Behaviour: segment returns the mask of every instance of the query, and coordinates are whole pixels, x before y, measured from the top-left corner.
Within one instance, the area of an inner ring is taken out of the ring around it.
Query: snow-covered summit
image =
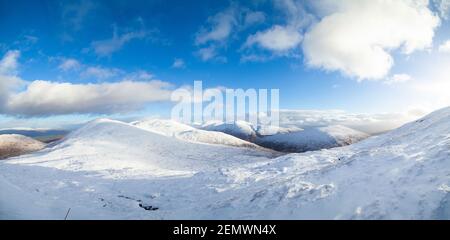
[[[215,121],[210,121],[201,126],[202,129],[210,131],[216,131],[225,133],[247,141],[253,141],[256,137],[257,133],[255,128],[251,123],[244,121],[227,122]]]
[[[182,132],[195,130],[195,128],[190,126],[173,120],[167,119],[148,119],[150,120],[145,120],[133,122],[130,124],[143,129],[156,132],[163,135],[170,136],[174,136],[177,134]]]
[[[264,158],[272,156],[272,152],[253,149],[209,144],[201,144],[187,141],[146,130],[124,122],[107,119],[99,119],[90,122],[79,129],[71,133],[60,143],[46,150],[46,155],[32,156],[18,160],[16,162],[39,162],[43,159],[47,159],[43,165],[60,169],[75,171],[103,171],[128,169],[145,174],[172,174],[172,171],[188,171],[208,168],[226,164],[240,164],[249,161],[257,161],[259,157]]]
[[[224,133],[215,131],[208,131],[195,128],[188,125],[171,120],[154,119],[136,122],[130,123],[139,128],[150,131],[170,137],[174,137],[183,140],[193,142],[211,144],[218,144],[239,147],[258,148],[262,148],[254,144]]]

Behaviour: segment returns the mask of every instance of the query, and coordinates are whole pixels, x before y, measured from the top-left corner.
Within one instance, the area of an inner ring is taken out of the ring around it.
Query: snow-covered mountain
[[[318,150],[349,145],[357,142],[369,137],[367,134],[339,125],[334,126],[320,127],[312,127],[290,132],[281,132],[271,135],[258,137],[255,142],[261,146],[283,152],[302,152]]]
[[[291,154],[279,158],[269,165],[252,170],[256,176],[258,171],[265,176],[267,171],[273,172],[266,182],[260,181],[260,187],[269,185],[271,181],[278,181],[282,187],[275,187],[263,192],[257,202],[263,205],[271,205],[279,212],[275,215],[290,218],[350,219],[450,219],[450,108],[446,108],[383,135],[372,137],[359,143],[346,147],[301,154]],[[282,201],[273,205],[273,197],[281,191],[293,201]],[[285,191],[286,186],[292,186],[289,190]],[[267,212],[260,215],[272,214]],[[290,182],[281,183],[289,179]]]
[[[43,149],[45,146],[45,144],[41,142],[28,137],[16,134],[2,134],[0,137],[0,159],[16,156],[29,153]]]
[[[170,137],[174,137],[183,140],[193,142],[212,144],[217,144],[240,147],[257,148],[262,148],[257,145],[240,139],[222,132],[201,130],[172,120],[153,119],[149,120],[134,122],[130,124],[140,128]]]
[[[300,128],[295,126],[285,127],[261,126],[255,127],[250,123],[243,121],[238,121],[229,123],[214,121],[201,126],[202,129],[222,132],[244,140],[252,142],[264,147],[278,151],[287,152],[300,152],[311,151],[349,145],[369,137],[369,135],[359,131],[340,125],[333,125],[322,127],[308,127]]]
[[[254,161],[260,157],[264,158],[272,156],[272,152],[251,149],[208,144],[193,143],[139,128],[133,125],[118,121],[106,119],[99,119],[89,123],[68,135],[66,139],[59,144],[46,150],[46,154],[38,158],[50,160],[45,165],[62,169],[79,171],[92,170],[98,171],[121,170],[126,167],[144,173],[150,169],[152,174],[172,174],[171,171],[185,171],[189,172],[194,168],[202,169],[222,165],[221,161],[227,161],[227,165],[244,163],[248,160]],[[19,159],[18,162],[27,160],[34,161],[35,157]],[[62,156],[66,157],[63,161],[59,160]]]
[[[246,141],[253,141],[256,139],[257,133],[254,127],[249,122],[241,121],[237,121],[229,123],[228,122],[214,121],[210,121],[201,126],[201,128],[205,130],[212,131],[222,132],[228,134]]]
[[[23,128],[7,128],[5,129],[0,129],[0,135],[5,134],[16,134],[25,136],[36,139],[37,140],[48,143],[51,142],[58,140],[62,138],[70,132],[66,130],[55,129]]]
[[[450,219],[450,107],[439,111],[388,133],[370,138],[349,146],[318,151],[290,154],[274,158],[268,152],[252,149],[190,142],[141,129],[129,124],[108,120],[98,120],[69,135],[62,143],[38,153],[14,158],[0,162],[0,186],[2,193],[0,200],[0,218],[43,218],[62,219],[70,207],[69,219],[88,219],[92,218],[111,219]]]

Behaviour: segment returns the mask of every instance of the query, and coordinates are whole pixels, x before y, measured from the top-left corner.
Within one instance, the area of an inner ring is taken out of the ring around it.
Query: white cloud
[[[208,46],[210,47],[205,47],[200,49],[197,51],[197,55],[201,57],[200,58],[204,61],[207,61],[213,59],[217,56],[216,48],[213,46]]]
[[[261,61],[261,59],[267,59],[282,55],[285,56],[288,52],[292,53],[301,42],[303,37],[302,34],[303,28],[312,22],[313,16],[305,11],[304,6],[304,2],[291,0],[275,0],[274,3],[276,9],[280,10],[284,16],[284,23],[274,25],[269,28],[262,31],[259,31],[254,34],[249,36],[243,46],[243,48],[248,48],[254,45],[273,52],[273,56],[258,56],[261,54],[250,53],[252,54],[246,54],[240,59],[246,61]]]
[[[76,59],[68,58],[70,59],[63,59],[58,67],[60,70],[65,71],[76,70],[80,69],[81,65]]]
[[[274,56],[269,56],[258,54],[244,54],[246,55],[242,55],[240,59],[240,62],[244,63],[249,62],[266,62],[272,59],[273,57]]]
[[[138,39],[143,39],[149,36],[150,32],[144,30],[127,32],[122,34],[118,34],[117,28],[115,26],[113,33],[113,38],[97,41],[92,42],[91,45],[95,53],[100,57],[111,56],[111,54],[119,50],[127,43],[133,40]]]
[[[410,75],[406,74],[394,74],[394,75],[388,78],[384,83],[388,85],[392,85],[395,84],[408,82],[412,80],[412,77]]]
[[[439,52],[448,53],[450,53],[450,40],[445,41],[447,42],[442,43],[439,47]]]
[[[226,42],[230,38],[233,33],[238,32],[247,28],[251,26],[263,23],[266,19],[266,15],[260,11],[253,11],[247,8],[243,7],[238,4],[232,3],[229,7],[222,11],[212,16],[207,19],[207,24],[201,28],[196,34],[195,45],[203,45],[209,43]]]
[[[78,70],[80,78],[89,78],[97,80],[113,79],[120,79],[124,81],[145,81],[154,80],[154,75],[144,70],[140,70],[128,73],[123,70],[116,68],[110,68],[98,66],[89,66],[85,64],[80,63],[78,60],[70,58],[62,58],[61,62],[58,68],[63,71]]]
[[[86,68],[83,72],[80,73],[81,77],[88,78],[105,79],[114,77],[122,73],[122,71],[118,69],[114,68],[107,68],[96,66],[98,67],[90,67]]]
[[[14,115],[25,116],[42,116],[81,113],[80,114],[130,112],[142,108],[146,103],[160,101],[168,101],[170,98],[170,84],[160,81],[123,81],[114,83],[84,84],[61,83],[38,80],[30,83],[24,91],[19,93],[13,94],[8,100],[5,106],[4,112]]]
[[[370,134],[378,134],[401,126],[406,123],[422,117],[426,113],[416,109],[411,109],[404,112],[371,114],[365,114],[351,113],[340,110],[280,110],[280,126],[285,127],[296,127],[301,128],[313,126],[342,125]]]
[[[23,36],[25,44],[29,45],[36,44],[39,40],[39,38],[35,36],[29,35],[24,35],[24,38]]]
[[[89,114],[129,112],[141,109],[148,103],[160,101],[169,101],[172,87],[170,83],[157,80],[153,80],[153,75],[145,71],[137,71],[128,74],[118,69],[114,69],[98,67],[87,67],[81,74],[87,77],[93,77],[101,79],[119,75],[123,77],[122,81],[116,82],[79,84],[55,82],[42,80],[30,81],[25,81],[17,76],[18,60],[20,53],[19,51],[8,51],[0,61],[0,114],[13,115],[27,117],[72,114]],[[86,67],[73,59],[67,65],[62,64],[69,69],[73,68],[73,63],[76,62],[82,67]],[[18,86],[25,87],[19,89]]]
[[[286,26],[293,28],[300,29],[310,24],[314,20],[314,16],[305,10],[305,1],[300,0],[294,1],[296,0],[274,0],[275,7],[283,12],[286,18]],[[307,4],[314,4],[317,0]]]
[[[102,80],[114,78],[120,78],[125,81],[136,81],[134,80],[145,81],[152,80],[155,76],[147,71],[141,70],[129,73],[117,68],[109,68],[98,66],[90,66],[80,63],[78,60],[70,58],[62,58],[61,62],[58,68],[63,71],[78,70],[80,71],[80,77],[85,78],[92,78],[98,80]]]
[[[176,59],[175,59],[172,65],[172,68],[184,68],[186,67],[185,63],[183,59],[178,58]]]
[[[23,80],[16,76],[12,76],[0,75],[0,114],[7,100],[10,96],[12,91],[16,88],[22,85],[24,82]]]
[[[337,1],[323,0],[319,2],[328,13],[304,35],[303,48],[307,65],[331,71],[339,71],[349,76],[355,77],[359,80],[370,79],[382,79],[387,75],[394,64],[390,51],[401,48],[403,54],[410,54],[415,51],[425,49],[431,46],[435,28],[439,25],[440,21],[428,7],[428,1],[398,0],[355,0]]]
[[[214,60],[217,61],[225,61],[226,57],[219,56],[218,50],[226,45],[228,40],[233,32],[234,29],[238,27],[239,21],[238,21],[240,10],[238,6],[232,5],[226,9],[208,18],[207,22],[206,27],[204,26],[196,33],[195,44],[201,48],[196,51],[196,56],[197,55],[204,61]]]
[[[263,48],[273,51],[281,52],[289,50],[298,46],[302,39],[301,35],[295,28],[279,26],[280,25],[276,25],[262,32],[258,32],[255,34],[248,37],[246,42],[244,45],[245,47],[249,47],[255,44]]]
[[[208,19],[208,23],[210,26],[206,28],[202,28],[197,34],[195,42],[198,45],[204,44],[211,41],[223,41],[227,39],[232,32],[232,28],[236,26],[238,22],[236,18],[237,11],[235,7],[230,7],[224,11],[220,12],[213,16]]]
[[[18,59],[20,56],[20,52],[16,50],[11,50],[6,53],[0,61],[0,112],[4,107],[4,105],[10,95],[11,91],[22,84],[24,82],[20,78],[16,76],[17,72],[18,65]]]
[[[133,80],[145,81],[152,80],[154,77],[154,75],[146,71],[141,70],[139,71],[133,72],[129,74],[126,75],[123,80],[126,81],[135,81]]]
[[[18,64],[18,59],[20,56],[20,52],[16,50],[10,50],[12,51],[8,51],[0,61],[0,75],[15,75],[17,70]]]
[[[265,14],[264,13],[259,11],[254,11],[256,12],[248,12],[245,16],[244,20],[244,24],[242,24],[246,27],[253,26],[251,25],[259,24],[265,22],[266,18]]]
[[[226,58],[219,55],[220,51],[221,50],[227,47],[228,42],[237,33],[255,25],[263,23],[265,21],[266,17],[264,13],[259,11],[253,11],[247,8],[243,7],[236,3],[232,3],[228,8],[215,14],[207,19],[207,23],[199,29],[195,36],[195,45],[199,47],[197,54],[203,61],[213,60],[221,62],[225,62]]]

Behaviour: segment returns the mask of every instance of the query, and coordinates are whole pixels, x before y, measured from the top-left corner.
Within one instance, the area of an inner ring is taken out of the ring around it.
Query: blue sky
[[[350,112],[371,112],[429,111],[450,104],[450,98],[444,89],[450,85],[446,78],[450,61],[450,29],[448,20],[449,0],[417,1],[357,1],[353,0],[335,1],[326,0],[312,1],[280,0],[228,1],[183,1],[179,0],[161,1],[12,1],[0,0],[0,68],[0,92],[3,96],[0,121],[4,125],[20,125],[45,122],[74,122],[100,116],[108,116],[128,118],[157,115],[167,116],[172,105],[166,98],[167,91],[181,86],[192,85],[194,80],[202,80],[204,87],[253,88],[280,88],[280,107],[284,109],[340,109]],[[121,89],[128,89],[130,97],[124,97]],[[143,90],[154,97],[143,96]],[[111,91],[109,95],[98,91]]]

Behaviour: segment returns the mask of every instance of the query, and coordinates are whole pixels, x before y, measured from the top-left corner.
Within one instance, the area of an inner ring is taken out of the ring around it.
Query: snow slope
[[[166,136],[173,137],[183,140],[192,142],[212,144],[217,144],[240,147],[257,148],[262,148],[251,143],[221,132],[211,131],[207,131],[195,128],[172,120],[153,119],[149,120],[135,122],[131,123],[133,125],[142,129],[150,131],[161,134]]]
[[[213,145],[209,145],[192,143],[148,131],[123,122],[106,119],[99,119],[89,123],[68,135],[66,139],[38,156],[32,156],[18,160],[12,160],[12,162],[20,162],[37,163],[41,166],[47,166],[65,170],[80,171],[106,171],[109,175],[111,171],[129,169],[147,174],[172,174],[172,171],[188,173],[195,169],[202,169],[215,168],[224,164],[229,165],[245,163],[247,161],[258,161],[258,157],[272,156],[272,153],[250,149]]]
[[[45,146],[45,144],[41,142],[25,136],[14,134],[4,134],[0,136],[0,159],[16,156],[29,153],[43,149]]]
[[[316,199],[307,196],[307,201],[291,202],[284,206],[276,204],[276,211],[285,211],[277,214],[292,218],[349,219],[450,219],[450,112],[450,108],[446,108],[381,136],[374,137],[347,147],[301,154],[291,154],[277,159],[276,163],[260,168],[257,172],[273,171],[273,181],[278,179],[275,175],[279,175],[298,183],[295,188],[296,196],[302,198],[306,197],[312,186],[322,186]],[[276,192],[275,188],[266,192],[260,200],[266,205],[274,200],[269,196]]]
[[[264,152],[243,148],[192,143],[152,133],[124,123],[106,120],[93,122],[69,136],[67,140],[49,150],[0,162],[0,187],[2,191],[0,210],[0,218],[43,218],[62,219],[69,206],[72,210],[69,219],[292,219],[450,219],[450,107],[439,111],[388,133],[367,139],[353,145],[327,150],[290,154],[273,159]],[[38,206],[28,206],[28,211],[22,211],[15,198],[37,201]],[[36,207],[42,212],[36,216]]]

